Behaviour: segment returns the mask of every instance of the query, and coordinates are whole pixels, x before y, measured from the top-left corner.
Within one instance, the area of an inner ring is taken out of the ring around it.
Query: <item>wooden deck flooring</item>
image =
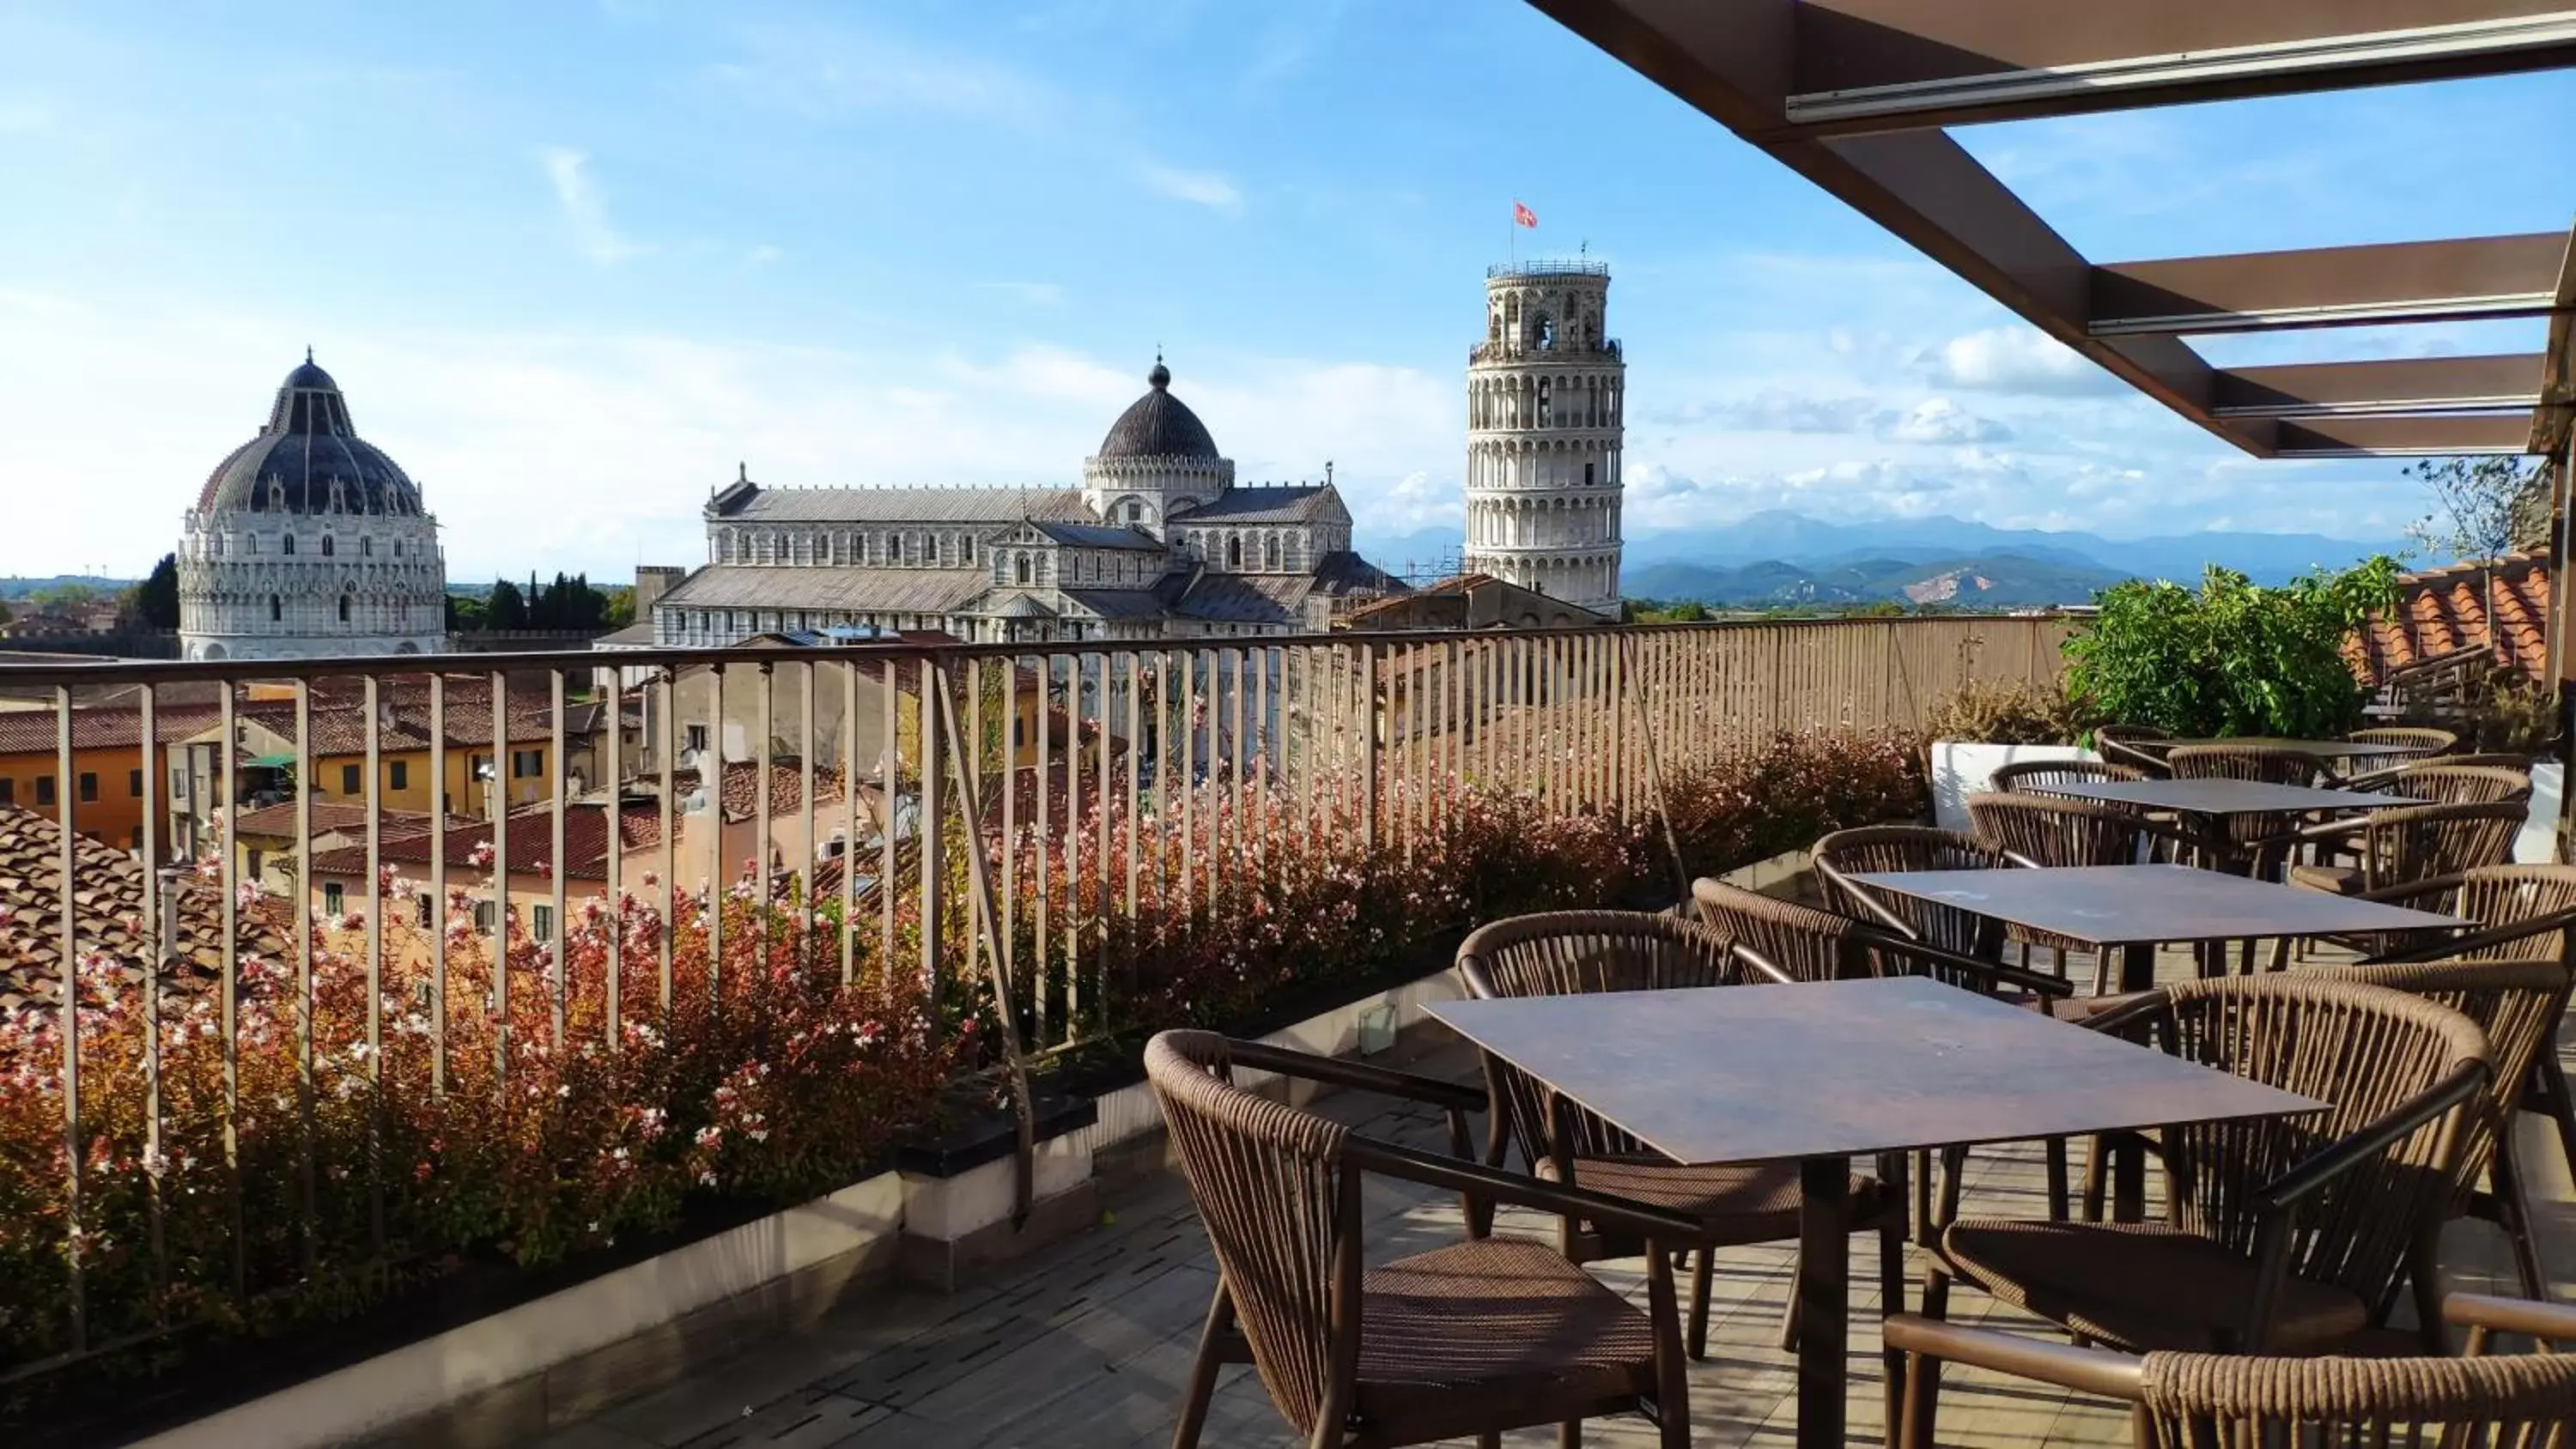
[[[998,1278],[949,1296],[889,1287],[800,1336],[767,1342],[721,1367],[548,1437],[544,1449],[1139,1449],[1166,1444],[1215,1276],[1206,1242],[1179,1179],[1164,1175],[1117,1201],[1102,1226],[1010,1266]],[[1781,1315],[1794,1264],[1785,1245],[1732,1250],[1719,1255],[1709,1357],[1690,1374],[1694,1445],[1788,1449],[1794,1430],[1793,1357],[1780,1347]],[[1940,1441],[1969,1449],[2027,1449],[2129,1443],[2126,1415],[2111,1404],[1956,1367],[1945,1376]],[[1874,1236],[1853,1238],[1850,1444],[1879,1444],[1882,1421]],[[1370,1184],[1372,1262],[1453,1242],[1460,1231],[1456,1201],[1382,1182]],[[2526,1157],[2546,1231],[2544,1250],[2562,1282],[2576,1279],[2576,1197],[2555,1140],[2525,1125]],[[1208,1449],[1285,1449],[1296,1442],[1248,1369],[1231,1369],[1222,1383],[1204,1442]],[[1965,1191],[1980,1212],[2037,1216],[2043,1211],[2036,1149],[1989,1149],[1975,1158]],[[2452,1225],[2444,1256],[2453,1288],[2513,1292],[2502,1240],[2482,1223]],[[1367,1132],[1438,1145],[1438,1122],[1429,1112],[1344,1096],[1323,1107]],[[2044,1327],[1966,1288],[1953,1293],[1953,1319],[2045,1333]],[[1615,1449],[1656,1442],[1643,1420],[1609,1419],[1587,1425],[1585,1444]],[[1465,1080],[1475,1075],[1471,1054],[1456,1045],[1432,1056],[1422,1069]],[[1601,1277],[1643,1302],[1643,1281],[1635,1263],[1600,1264]],[[1552,1238],[1551,1222],[1505,1213],[1500,1230]],[[1552,1429],[1506,1437],[1514,1446],[1554,1445]]]

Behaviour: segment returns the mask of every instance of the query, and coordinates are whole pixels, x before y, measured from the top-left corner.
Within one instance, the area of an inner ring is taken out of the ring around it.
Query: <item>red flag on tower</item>
[[[1535,213],[1525,205],[1516,200],[1513,203],[1513,220],[1516,225],[1534,229],[1538,223]]]

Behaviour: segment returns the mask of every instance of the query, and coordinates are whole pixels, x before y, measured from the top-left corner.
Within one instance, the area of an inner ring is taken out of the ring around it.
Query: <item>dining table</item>
[[[2476,924],[2463,918],[2180,865],[2163,864],[2033,867],[1857,873],[1848,878],[1861,887],[1930,901],[2118,954],[2117,990],[2125,994],[2154,988],[2156,947],[2167,942],[2222,943],[2233,940],[2318,938],[2450,931]],[[2125,1221],[2140,1217],[2144,1198],[2144,1154],[2124,1144],[2111,1160],[2114,1216]]]
[[[2070,780],[2029,786],[2036,793],[2134,806],[2186,817],[2196,823],[2191,833],[2211,860],[2251,867],[2226,823],[2247,816],[2308,816],[2365,811],[2420,802],[2382,793],[2221,778],[2165,778],[2132,780]]]
[[[1797,1363],[1797,1442],[1801,1449],[1844,1449],[1849,1318],[1849,1177],[1852,1158],[2314,1111],[2324,1104],[1927,978],[1903,976],[1810,983],[1433,1002],[1427,1010],[1462,1036],[1678,1163],[1716,1165],[1797,1161],[1801,1188]],[[1887,1355],[1889,1410],[1901,1401],[1902,1354]]]

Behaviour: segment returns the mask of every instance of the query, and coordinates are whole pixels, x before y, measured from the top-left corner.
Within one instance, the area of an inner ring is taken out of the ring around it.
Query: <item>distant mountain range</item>
[[[2316,567],[2340,567],[2382,551],[2404,558],[2412,546],[2401,541],[2353,541],[2316,535],[2218,531],[2115,540],[2090,532],[2007,529],[1947,516],[1844,524],[1773,509],[1721,525],[1632,536],[1627,540],[1623,592],[1632,597],[1731,605],[1864,603],[1886,601],[2015,607],[2088,602],[2096,591],[2129,577],[2151,577],[2193,582],[2211,563],[2242,571],[2259,583],[2276,584]],[[1399,571],[1409,559],[1425,564],[1458,554],[1462,539],[1452,530],[1425,530],[1358,541],[1371,560]]]

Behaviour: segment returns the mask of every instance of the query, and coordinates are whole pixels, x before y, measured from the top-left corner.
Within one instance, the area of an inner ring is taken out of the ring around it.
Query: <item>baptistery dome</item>
[[[287,658],[436,651],[444,640],[445,579],[434,519],[426,512],[417,486],[386,453],[356,436],[345,395],[309,352],[278,390],[266,425],[214,467],[186,518],[179,556],[182,646],[190,658]]]

